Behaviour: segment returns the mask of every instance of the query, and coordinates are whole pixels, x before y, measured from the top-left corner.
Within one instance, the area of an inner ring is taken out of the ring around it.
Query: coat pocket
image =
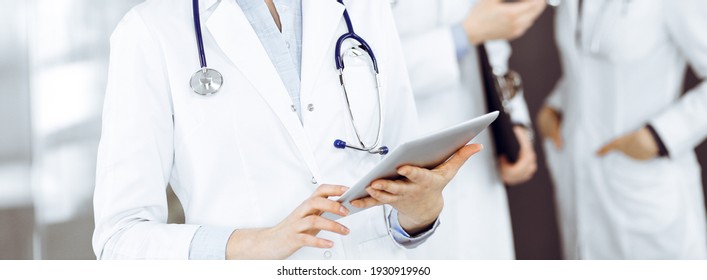
[[[655,159],[647,161],[637,161],[621,153],[614,153],[606,156],[606,198],[612,200],[617,207],[616,211],[623,215],[628,228],[641,232],[653,232],[662,228],[669,228],[674,220],[680,217],[681,202],[681,193],[683,181],[678,177],[671,160],[667,159]]]

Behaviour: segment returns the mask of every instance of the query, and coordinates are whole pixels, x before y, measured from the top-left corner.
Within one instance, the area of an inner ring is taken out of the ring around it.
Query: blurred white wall
[[[0,72],[0,170],[0,259],[92,259],[91,238],[93,227],[92,205],[91,201],[94,184],[96,150],[100,134],[100,118],[107,71],[110,33],[129,8],[143,1],[137,0],[0,0]]]
[[[0,0],[3,9],[0,9],[0,259],[26,259],[32,257],[33,229],[33,212],[30,182],[31,142],[28,47],[27,24],[28,1],[16,1]]]
[[[27,30],[26,21],[27,1],[16,1],[0,0],[0,4],[3,7],[0,11],[0,47],[2,53],[0,57],[0,105],[0,161],[28,161],[30,154],[30,140],[29,95],[24,93],[28,93],[28,79]]]

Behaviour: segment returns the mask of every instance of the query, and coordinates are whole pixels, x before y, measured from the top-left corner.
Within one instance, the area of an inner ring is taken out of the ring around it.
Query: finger
[[[499,166],[503,169],[507,169],[512,168],[512,164],[508,161],[507,156],[503,155],[501,157],[500,155],[498,162],[499,162]]]
[[[558,150],[562,148],[563,144],[562,138],[558,127],[552,132],[551,139],[552,141],[555,146]]]
[[[401,194],[404,190],[404,186],[399,182],[401,181],[387,180],[377,180],[372,183],[370,187],[376,190],[384,191],[393,194]]]
[[[450,176],[446,178],[450,178],[454,176],[462,165],[473,155],[477,153],[483,149],[483,145],[479,144],[471,144],[465,146],[459,150],[446,162],[436,167],[435,170],[441,171],[448,176]]]
[[[304,202],[301,206],[298,212],[299,217],[304,217],[309,215],[322,213],[327,212],[339,215],[340,216],[345,216],[349,214],[349,210],[344,207],[341,203],[334,201],[321,197],[311,197]]]
[[[334,244],[332,241],[325,239],[320,238],[307,234],[302,233],[297,235],[297,240],[302,247],[306,246],[307,247],[323,248],[324,249],[328,248],[332,248]]]
[[[371,195],[371,197],[384,204],[389,204],[394,203],[398,201],[399,196],[394,195],[389,193],[371,188],[367,188],[366,190],[369,195]]]
[[[522,165],[521,173],[524,180],[525,181],[531,178],[535,172],[537,168],[537,165],[534,153],[524,154],[522,161]]]
[[[520,154],[522,159],[526,165],[529,165],[537,161],[537,157],[533,147],[531,146],[524,146],[526,147],[521,147],[521,149]]]
[[[411,181],[419,183],[422,182],[428,182],[433,174],[430,170],[423,168],[412,166],[404,166],[398,169],[398,174],[405,177]],[[390,192],[396,194],[399,192]]]
[[[530,9],[524,11],[517,16],[516,21],[516,27],[519,29],[520,35],[524,34],[533,24],[536,20],[541,14],[544,9],[545,4],[543,3],[539,4],[533,0],[528,3],[532,5]]]
[[[530,12],[529,12],[518,16],[517,21],[516,20],[517,24],[516,27],[521,30],[517,30],[521,33],[518,35],[523,35],[533,24],[539,15],[535,10]]]
[[[328,185],[324,184],[324,185],[319,186],[312,195],[312,197],[322,197],[339,196],[344,194],[349,188],[344,186],[336,185]]]
[[[516,126],[515,128],[514,126],[514,132],[517,140],[518,140],[521,150],[521,151],[525,150],[532,149],[533,144],[530,138],[529,134],[528,129],[525,128],[520,126]]]
[[[618,140],[615,140],[606,145],[602,147],[597,151],[597,155],[600,156],[604,156],[610,152],[617,149],[618,147]]]
[[[508,10],[511,14],[518,16],[527,13],[532,13],[536,7],[537,3],[536,3],[532,1],[521,1],[519,2],[513,2],[503,3],[503,4]]]
[[[521,153],[518,158],[516,162],[512,163],[504,156],[499,159],[499,163],[500,167],[504,173],[511,177],[516,178],[524,174],[527,167],[527,162],[526,156]]]
[[[510,175],[501,177],[508,186],[514,186],[519,185],[528,181],[533,177],[537,168],[537,164],[532,163],[522,167],[523,168],[516,171],[516,173],[508,172],[516,175]]]
[[[512,5],[521,6],[525,5],[529,6],[534,10],[539,9],[537,8],[542,8],[547,5],[547,4],[546,0],[518,0],[520,1],[509,2],[505,4]]]
[[[533,13],[536,16],[543,12],[548,5],[546,0],[524,0],[525,2],[532,3],[533,5]]]
[[[300,220],[300,223],[298,223],[297,230],[300,232],[304,232],[312,230],[316,230],[317,231],[321,230],[328,231],[336,233],[343,235],[347,235],[350,231],[347,227],[339,223],[325,218],[317,215],[310,215]]]
[[[534,161],[534,160],[531,155],[530,155],[526,153],[521,153],[519,158],[517,162],[514,164],[512,168],[519,174],[523,174],[523,175],[527,174],[532,165]]]
[[[538,114],[538,126],[540,130],[541,136],[544,138],[550,139],[554,145],[557,150],[561,149],[563,145],[560,129],[561,123],[561,117],[560,113],[549,107],[544,107]]]
[[[527,176],[527,179],[531,179],[537,171],[537,162],[536,164],[535,162],[530,165]]]
[[[362,209],[364,209],[376,206],[382,205],[385,204],[372,197],[366,197],[364,198],[363,198],[351,201],[350,204],[354,207]]]
[[[537,168],[536,158],[535,154],[532,149],[525,149],[521,148],[518,160],[514,163],[509,163],[505,156],[501,156],[499,159],[499,166],[501,170],[501,174],[506,182],[514,182],[519,180],[524,181],[528,180],[535,172]]]

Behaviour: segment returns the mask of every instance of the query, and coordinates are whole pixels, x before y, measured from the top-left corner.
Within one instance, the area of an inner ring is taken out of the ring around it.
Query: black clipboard
[[[496,121],[491,124],[491,131],[497,156],[505,156],[510,163],[515,163],[518,159],[520,151],[520,145],[513,129],[514,125],[509,114],[505,109],[503,105],[502,95],[498,86],[496,78],[489,60],[487,52],[483,43],[476,47],[483,81],[483,88],[486,98],[488,112],[499,111],[500,113]]]

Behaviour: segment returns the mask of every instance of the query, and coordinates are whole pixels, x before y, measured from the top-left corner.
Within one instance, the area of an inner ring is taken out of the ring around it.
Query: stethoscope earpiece
[[[345,149],[346,147],[347,146],[345,141],[338,139],[337,138],[334,142],[334,147],[338,149]]]

